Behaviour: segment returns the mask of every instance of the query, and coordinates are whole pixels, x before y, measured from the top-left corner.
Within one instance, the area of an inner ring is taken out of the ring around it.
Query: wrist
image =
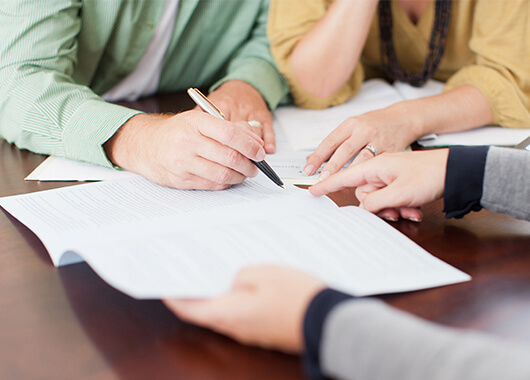
[[[447,159],[447,165],[445,181],[444,200],[444,211],[446,214],[446,218],[460,218],[471,211],[478,211],[483,208],[480,203],[483,192],[484,174],[487,155],[490,147],[485,146],[475,146],[471,147],[455,146],[449,149],[449,155]],[[461,185],[465,182],[465,186]]]
[[[320,349],[325,321],[330,312],[338,305],[342,302],[353,299],[356,297],[328,288],[323,289],[314,296],[306,310],[303,323],[305,352],[304,353],[304,365],[306,372],[310,378],[323,378],[323,374],[320,365]]]
[[[417,100],[410,100],[408,101],[403,101],[390,106],[387,109],[391,114],[395,116],[397,120],[404,120],[407,124],[406,128],[411,138],[409,144],[424,136],[433,132],[430,123],[430,119],[424,115],[429,114],[424,112]]]
[[[132,171],[135,166],[134,161],[139,159],[137,154],[141,146],[147,142],[143,135],[149,125],[150,127],[154,121],[161,120],[161,117],[145,114],[140,114],[131,118],[119,128],[116,132],[103,146],[108,159],[116,166]]]

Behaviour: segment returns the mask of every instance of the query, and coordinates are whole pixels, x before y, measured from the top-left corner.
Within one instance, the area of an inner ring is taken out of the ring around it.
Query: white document
[[[175,190],[156,185],[143,178],[132,178],[88,184],[10,197],[0,198],[0,205],[36,233],[47,249],[54,264],[58,266],[84,260],[108,283],[125,293],[137,298],[184,297],[210,297],[227,291],[237,271],[251,264],[270,263],[290,266],[315,274],[332,286],[355,295],[365,295],[413,290],[470,280],[469,276],[435,258],[376,216],[356,207],[339,208],[326,197],[315,198],[306,191],[288,185],[286,190],[280,189],[263,176],[221,192]]]
[[[58,157],[50,156],[44,161],[24,179],[28,181],[95,181],[134,177],[139,175],[127,171],[108,168],[84,162],[76,161]]]
[[[418,144],[424,147],[441,147],[457,145],[478,146],[484,145],[507,146],[515,146],[530,135],[530,129],[508,128],[504,128],[497,126],[487,126],[465,131],[434,135],[434,138],[422,139],[418,140]]]
[[[374,79],[365,82],[358,94],[343,104],[325,109],[321,110],[305,109],[301,109],[293,105],[279,107],[274,113],[277,120],[291,146],[296,150],[314,150],[326,136],[330,133],[349,117],[359,115],[374,110],[381,109],[403,100],[399,92],[385,81],[380,79]]]
[[[373,79],[365,82],[358,94],[343,104],[322,110],[315,110],[301,109],[291,105],[278,108],[275,112],[275,116],[288,141],[295,150],[314,150],[324,138],[348,118],[379,109],[385,108],[400,101],[409,100],[440,94],[445,86],[442,82],[430,80],[423,86],[418,88],[402,82],[396,82],[392,85],[381,79]],[[437,147],[457,145],[481,145],[514,146],[530,135],[530,129],[517,129],[488,126],[467,131],[426,136],[418,141],[421,146],[428,147]]]
[[[285,136],[276,119],[274,121],[274,127],[276,142],[276,152],[273,154],[268,154],[266,160],[284,182],[286,182],[297,185],[311,185],[318,182],[318,177],[325,163],[311,176],[306,176],[302,173],[306,163],[306,158],[314,151],[310,150],[294,150]]]

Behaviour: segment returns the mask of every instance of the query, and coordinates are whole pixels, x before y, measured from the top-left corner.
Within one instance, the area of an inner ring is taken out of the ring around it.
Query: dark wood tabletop
[[[146,379],[300,379],[304,378],[299,357],[243,346],[220,335],[179,321],[158,301],[137,301],[119,292],[103,282],[85,263],[59,268],[53,266],[45,249],[36,236],[18,221],[2,210],[0,214],[0,379]],[[424,318],[447,325],[481,330],[505,337],[530,341],[530,223],[483,210],[459,220],[445,220],[441,211],[443,204],[439,201],[422,209],[426,218],[420,223],[401,221],[390,224],[431,253],[474,277],[470,282],[426,290],[380,297],[390,304]],[[0,197],[72,185],[76,183],[28,182],[22,180],[46,157],[20,150],[0,139]],[[159,96],[127,105],[150,112],[179,112],[193,104],[180,94]],[[352,190],[331,195],[338,205],[357,204]]]

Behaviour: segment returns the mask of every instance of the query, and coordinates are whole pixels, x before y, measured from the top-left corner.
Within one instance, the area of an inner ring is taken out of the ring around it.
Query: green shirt
[[[151,41],[165,4],[165,0],[41,0],[3,1],[0,6],[0,136],[22,148],[35,152],[111,166],[102,146],[128,119],[141,112],[105,102],[99,96],[112,88],[134,70]],[[181,91],[190,87],[211,86],[212,89],[229,80],[236,79],[250,83],[261,93],[272,110],[288,94],[288,88],[278,71],[270,54],[266,31],[268,0],[181,0],[173,34],[166,53],[158,86],[159,92]]]

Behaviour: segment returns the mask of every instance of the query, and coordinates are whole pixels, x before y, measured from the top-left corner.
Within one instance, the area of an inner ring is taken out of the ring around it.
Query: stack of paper
[[[339,208],[326,197],[315,198],[306,191],[289,185],[286,190],[279,188],[263,176],[221,192],[176,190],[156,185],[141,177],[94,183],[10,197],[0,198],[0,205],[34,232],[46,247],[55,265],[69,264],[84,259],[108,283],[135,298],[189,297],[208,297],[228,291],[235,274],[245,266],[266,263],[290,266],[315,274],[335,288],[358,295],[408,291],[470,280],[469,276],[435,258],[376,216],[356,207]]]

